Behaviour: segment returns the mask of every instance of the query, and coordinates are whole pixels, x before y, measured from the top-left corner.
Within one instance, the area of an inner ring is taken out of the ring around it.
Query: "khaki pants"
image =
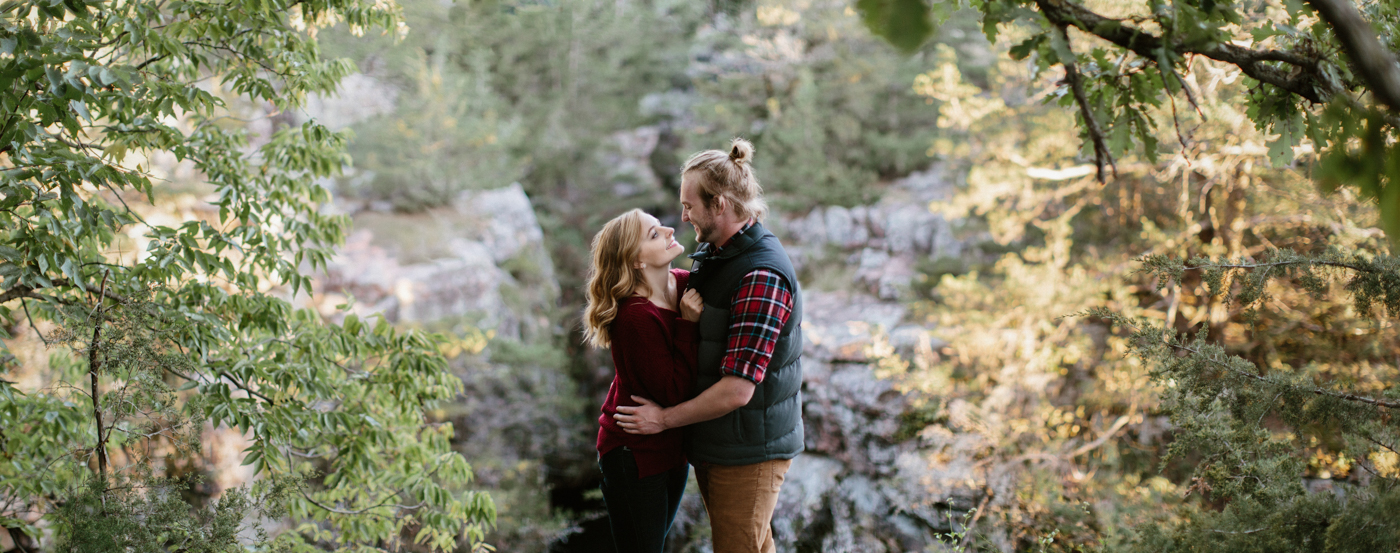
[[[703,502],[710,520],[712,531],[714,553],[773,553],[775,549],[771,528],[771,521],[780,489],[792,461],[779,459],[749,465],[727,466],[704,463],[696,467],[696,476]]]

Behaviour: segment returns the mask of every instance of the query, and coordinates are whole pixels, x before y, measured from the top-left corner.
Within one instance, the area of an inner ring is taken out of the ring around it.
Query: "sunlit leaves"
[[[1088,25],[1071,14],[1107,8],[1078,2],[1028,2],[1024,0],[987,0],[976,3],[988,38],[995,41],[1002,27],[1016,27],[1031,35],[1010,49],[1012,59],[1032,59],[1043,68],[1072,63],[1084,77],[1087,100],[1082,110],[1092,113],[1103,134],[1091,136],[1089,121],[1080,121],[1085,144],[1105,143],[1113,158],[1137,150],[1154,160],[1160,147],[1151,131],[1159,126],[1146,108],[1167,100],[1196,108],[1199,85],[1188,83],[1200,55],[1235,65],[1265,82],[1254,81],[1247,111],[1260,130],[1276,136],[1269,143],[1269,157],[1276,168],[1293,163],[1294,148],[1311,139],[1320,163],[1316,176],[1324,189],[1335,190],[1338,185],[1354,187],[1380,204],[1382,220],[1393,243],[1400,243],[1400,191],[1389,191],[1400,170],[1378,161],[1396,157],[1385,144],[1395,142],[1400,131],[1394,116],[1365,97],[1366,83],[1353,72],[1332,29],[1301,0],[1238,4],[1213,0],[1139,1],[1113,7],[1117,11],[1134,14],[1131,18],[1103,17]],[[907,52],[918,47],[929,32],[909,21],[924,21],[925,2],[859,2],[871,31]],[[1384,43],[1395,43],[1400,5],[1391,0],[1363,5],[1363,10]],[[1075,28],[1068,42],[1045,30],[1058,26]],[[1287,77],[1280,80],[1249,72],[1259,70]],[[1071,107],[1075,98],[1061,95],[1061,103]],[[1133,36],[1121,34],[1131,24]],[[1173,125],[1180,125],[1179,117],[1173,113]],[[905,27],[894,26],[893,21],[905,21]],[[1108,44],[1107,56],[1098,54]],[[904,9],[906,16],[892,16]]]

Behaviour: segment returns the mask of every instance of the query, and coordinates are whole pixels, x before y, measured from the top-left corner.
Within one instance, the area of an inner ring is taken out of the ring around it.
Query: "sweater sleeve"
[[[628,382],[633,392],[664,406],[673,406],[688,399],[693,385],[698,348],[698,333],[695,324],[678,317],[668,330],[657,309],[634,305],[628,305],[621,309],[613,324],[612,345],[619,378]],[[629,398],[619,398],[623,403],[632,404]]]

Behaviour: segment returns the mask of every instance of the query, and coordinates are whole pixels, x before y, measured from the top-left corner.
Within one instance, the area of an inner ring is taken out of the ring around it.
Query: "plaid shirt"
[[[731,302],[730,321],[726,354],[721,364],[721,373],[741,377],[757,384],[761,383],[782,329],[790,317],[793,304],[792,288],[780,274],[766,269],[757,269],[744,276]],[[741,234],[753,225],[752,221],[736,234]]]

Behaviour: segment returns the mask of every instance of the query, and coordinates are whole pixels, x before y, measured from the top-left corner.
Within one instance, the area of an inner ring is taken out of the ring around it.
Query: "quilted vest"
[[[756,269],[767,269],[780,274],[791,287],[793,294],[792,312],[781,332],[764,376],[747,405],[716,419],[691,425],[686,430],[686,452],[691,462],[707,462],[722,465],[746,465],[774,459],[792,459],[804,450],[804,430],[801,418],[802,338],[800,327],[803,310],[801,290],[789,258],[776,236],[756,222],[746,231],[736,236],[717,254],[704,245],[690,257],[695,260],[689,286],[699,292],[705,303],[699,324],[701,342],[699,347],[697,391],[705,390],[723,378],[720,369],[727,347],[731,301],[745,275]]]

